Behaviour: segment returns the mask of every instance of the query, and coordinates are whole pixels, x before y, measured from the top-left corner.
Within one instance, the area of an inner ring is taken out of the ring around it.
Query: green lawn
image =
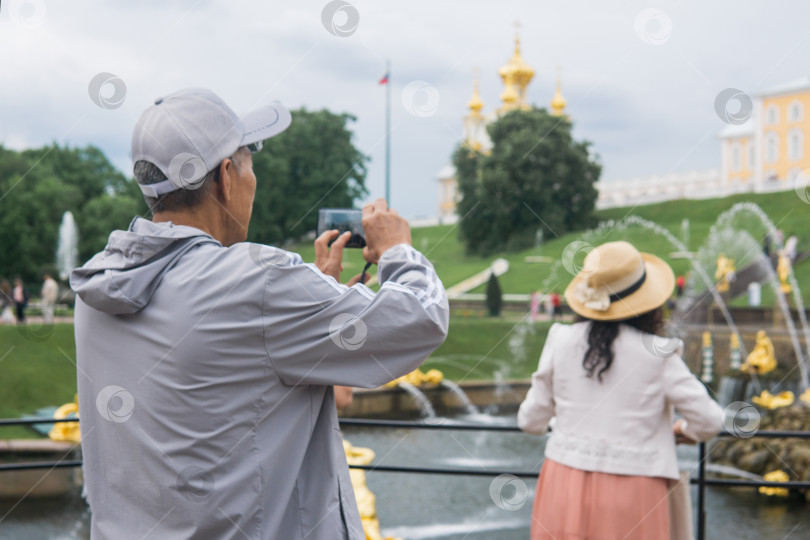
[[[622,239],[633,242],[639,249],[657,254],[669,262],[677,274],[688,272],[691,268],[689,261],[669,256],[677,250],[659,235],[636,226],[626,228],[604,227],[595,231],[570,233],[558,237],[546,230],[544,244],[518,252],[498,254],[484,258],[466,255],[458,237],[458,226],[452,225],[412,229],[413,245],[429,257],[446,287],[450,287],[486,268],[498,256],[510,261],[510,270],[499,279],[504,293],[529,294],[533,289],[562,291],[572,277],[561,262],[567,246],[578,239],[592,245]],[[645,206],[604,210],[596,214],[601,221],[618,221],[630,214],[656,222],[685,243],[690,251],[697,251],[704,245],[711,229],[721,214],[737,203],[752,202],[760,206],[786,237],[793,233],[799,238],[799,251],[810,250],[810,227],[805,226],[810,209],[793,191],[779,193],[738,195],[722,199],[673,201]],[[718,237],[701,261],[709,277],[713,277],[717,250],[725,250],[738,261],[738,269],[750,261],[757,253],[766,229],[750,213],[741,213],[733,222],[734,227],[749,234],[753,243],[746,244],[744,239]],[[810,260],[796,265],[795,273],[806,303],[810,302]],[[360,271],[363,265],[360,250],[347,250],[344,280]],[[300,253],[306,261],[314,261],[314,250],[309,243],[289,248]],[[763,303],[773,304],[775,298],[767,286],[763,291]],[[525,262],[528,256],[546,256],[550,262]],[[682,223],[685,218],[689,220],[688,239],[682,235]],[[581,250],[572,260],[580,266],[586,250]],[[471,292],[484,293],[485,285]],[[744,298],[735,303],[745,304]],[[698,289],[706,288],[701,282]]]
[[[493,379],[527,378],[534,370],[548,330],[548,323],[527,324],[518,318],[476,318],[452,317],[449,338],[424,365],[424,369],[439,368],[451,379],[458,381]],[[59,405],[72,400],[76,391],[75,350],[72,325],[56,325],[48,338],[41,341],[26,338],[16,327],[0,326],[0,418],[27,416],[43,406]],[[751,201],[759,205],[785,233],[798,235],[800,250],[810,250],[810,228],[804,226],[809,207],[792,192],[738,196],[723,199],[702,201],[675,201],[631,209],[614,209],[598,213],[601,220],[619,220],[629,213],[655,221],[680,239],[682,219],[688,218],[690,223],[687,246],[692,252],[701,248],[718,216],[738,202]],[[561,290],[572,277],[561,262],[566,246],[578,239],[594,246],[609,240],[628,239],[641,249],[661,255],[670,262],[677,273],[687,272],[689,265],[687,261],[670,257],[674,249],[659,236],[637,227],[625,228],[603,227],[594,232],[568,234],[558,238],[547,234],[550,239],[541,246],[502,256],[510,261],[511,270],[500,278],[504,293],[529,293],[532,289]],[[495,257],[482,258],[467,256],[457,237],[456,225],[413,229],[413,244],[429,257],[446,286],[451,286],[487,267]],[[730,237],[715,239],[712,250],[726,250],[743,262],[757,254],[765,229],[746,213],[733,222],[736,228],[748,231],[753,240],[746,246],[743,241],[735,248],[738,239]],[[810,303],[810,260],[796,265],[795,273],[806,303]],[[344,280],[363,269],[361,250],[348,250],[346,254]],[[27,428],[3,428],[0,438],[33,436]],[[314,261],[314,251],[310,243],[292,248],[300,253],[306,261]],[[713,276],[714,252],[703,256],[706,271]],[[531,263],[524,261],[527,256],[547,256],[551,262]],[[773,304],[773,294],[767,286],[763,291],[763,301]],[[584,251],[574,257],[575,264],[581,264]],[[733,303],[745,303],[741,298]]]
[[[72,324],[58,324],[53,326],[50,336],[40,341],[27,337],[14,326],[0,326],[0,418],[12,418],[29,415],[39,408],[51,405],[57,406],[72,401],[76,393],[75,343]],[[7,427],[0,429],[0,438],[36,437],[35,433],[26,427]]]
[[[423,370],[434,368],[441,370],[446,377],[455,381],[525,379],[535,371],[550,323],[546,322],[533,323],[525,321],[490,318],[469,319],[463,318],[452,318],[448,338],[423,365]]]
[[[519,318],[490,318],[470,319],[454,317],[451,321],[450,335],[447,340],[424,365],[424,369],[439,368],[449,378],[457,381],[526,378],[535,370],[549,324],[521,322]],[[60,405],[73,400],[76,390],[75,344],[72,324],[58,324],[48,338],[41,341],[27,340],[16,327],[0,326],[0,397],[0,418],[13,418],[30,415],[39,408]],[[8,427],[0,429],[0,439],[37,437],[28,427]]]

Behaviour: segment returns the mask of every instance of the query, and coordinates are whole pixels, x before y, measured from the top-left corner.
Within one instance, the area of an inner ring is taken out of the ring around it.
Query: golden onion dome
[[[515,50],[513,56],[504,66],[500,68],[498,73],[504,81],[504,83],[508,83],[509,78],[512,82],[521,86],[526,86],[531,80],[535,73],[534,69],[529,66],[522,57],[520,47],[520,37],[516,34],[515,43]]]
[[[473,95],[467,105],[471,112],[475,115],[480,114],[480,112],[483,108],[484,104],[480,97],[479,92],[479,86],[477,72],[474,82],[474,88]]]
[[[562,115],[567,104],[567,102],[563,96],[561,90],[561,83],[558,68],[558,74],[555,93],[550,103],[552,111],[552,114],[558,116]]]
[[[508,108],[511,104],[512,105],[518,102],[519,96],[514,86],[508,79],[505,83],[506,84],[505,88],[503,92],[500,96],[504,104],[504,108]]]

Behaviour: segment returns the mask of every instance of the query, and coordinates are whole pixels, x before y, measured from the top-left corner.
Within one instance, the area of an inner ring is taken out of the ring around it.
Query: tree
[[[491,272],[486,289],[486,304],[490,315],[496,317],[500,315],[503,303],[502,292],[498,279],[494,272]]]
[[[125,230],[136,215],[147,215],[144,211],[146,207],[145,202],[142,196],[137,198],[127,194],[111,195],[104,193],[86,202],[81,209],[76,223],[79,230],[79,258],[80,264],[88,260],[105,247],[111,232],[115,230]]]
[[[595,185],[601,172],[601,166],[589,153],[590,143],[574,141],[571,135],[571,124],[567,119],[550,115],[546,110],[534,108],[527,111],[511,111],[487,127],[493,145],[492,152],[486,155],[462,145],[456,149],[453,157],[461,199],[458,208],[461,218],[459,233],[469,253],[485,255],[501,250],[518,250],[533,246],[538,229],[546,229],[555,236],[590,226],[594,223],[593,212],[598,195]]]
[[[133,197],[137,187],[113,166],[99,149],[90,146],[82,148],[51,146],[18,152],[0,147],[0,275],[7,277],[21,276],[26,282],[38,282],[44,269],[53,267],[55,263],[59,228],[63,213],[69,210],[74,214],[79,230],[79,263],[83,262],[104,247],[110,232],[115,229],[125,228],[133,216],[146,210],[142,197]]]
[[[302,236],[316,227],[319,207],[351,207],[356,199],[367,193],[365,182],[367,158],[352,144],[352,134],[346,126],[356,118],[347,114],[335,114],[326,110],[311,112],[303,108],[292,112],[293,122],[285,132],[265,142],[264,149],[253,157],[254,169],[257,179],[257,188],[248,240],[265,243],[279,243]]]

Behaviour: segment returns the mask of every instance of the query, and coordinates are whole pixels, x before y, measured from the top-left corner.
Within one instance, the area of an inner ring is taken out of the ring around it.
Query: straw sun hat
[[[654,255],[639,252],[633,245],[625,241],[618,241],[603,244],[595,248],[586,256],[582,270],[576,275],[565,291],[564,295],[571,309],[578,314],[589,319],[607,321],[628,319],[655,309],[664,304],[672,293],[675,283],[674,273],[667,263]]]

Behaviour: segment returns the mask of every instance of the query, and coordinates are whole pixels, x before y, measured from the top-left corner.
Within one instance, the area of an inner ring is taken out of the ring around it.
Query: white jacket
[[[552,418],[557,417],[545,450],[546,457],[564,465],[578,469],[616,474],[678,478],[673,430],[673,408],[689,422],[685,432],[692,439],[702,441],[710,439],[722,429],[724,416],[722,408],[710,398],[704,386],[690,371],[678,353],[683,348],[680,341],[652,336],[623,324],[613,344],[614,358],[612,365],[603,375],[603,382],[587,377],[582,363],[587,347],[589,321],[569,325],[554,324],[551,328],[529,391],[518,412],[518,424],[523,431],[544,435]]]

